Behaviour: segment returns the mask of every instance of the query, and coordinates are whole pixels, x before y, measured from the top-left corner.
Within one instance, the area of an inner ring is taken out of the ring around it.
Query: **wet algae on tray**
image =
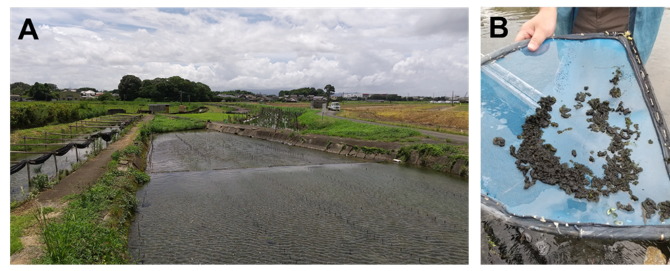
[[[632,149],[626,147],[633,140],[638,140],[640,136],[639,126],[633,123],[629,117],[625,117],[625,128],[610,125],[608,121],[610,113],[617,113],[624,116],[631,113],[631,109],[625,108],[622,100],[616,108],[610,106],[610,102],[606,100],[601,102],[599,98],[590,99],[587,103],[590,108],[586,112],[590,132],[607,134],[611,140],[609,146],[606,150],[597,150],[597,157],[605,157],[607,162],[602,165],[604,172],[603,176],[595,176],[592,170],[582,164],[570,160],[572,166],[567,163],[561,163],[560,157],[556,156],[557,149],[550,144],[546,144],[542,138],[543,130],[551,126],[558,127],[557,123],[552,122],[550,113],[556,101],[555,97],[548,96],[540,98],[535,114],[527,117],[522,127],[522,134],[517,137],[523,140],[518,149],[514,146],[510,146],[510,155],[516,158],[516,166],[524,175],[524,188],[527,189],[535,184],[537,180],[550,185],[556,185],[567,194],[579,199],[585,199],[592,202],[598,202],[600,197],[621,191],[628,192],[632,201],[640,200],[631,191],[630,184],[637,185],[639,174],[643,169],[631,159]],[[670,218],[670,201],[665,201],[658,204],[648,198],[642,204],[643,211],[647,219],[658,210],[661,221]],[[621,76],[621,72],[618,67],[610,81],[614,86],[610,92],[612,97],[617,98],[621,96],[621,91],[617,86]],[[582,102],[587,102],[586,97],[592,95],[587,92],[579,92],[576,96],[576,109],[583,107]],[[559,110],[562,118],[569,118],[571,109],[563,104]],[[618,202],[617,209],[629,212],[634,211],[630,203],[622,204]],[[504,146],[504,139],[497,136],[494,140],[494,145]],[[558,135],[572,129],[558,130]],[[593,163],[595,159],[591,155],[588,160]],[[572,156],[577,157],[576,151],[572,150]],[[584,87],[584,91],[588,91],[588,87]],[[634,134],[638,135],[632,140]]]

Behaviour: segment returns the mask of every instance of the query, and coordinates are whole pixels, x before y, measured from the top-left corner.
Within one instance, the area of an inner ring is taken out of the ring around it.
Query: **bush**
[[[133,176],[133,177],[135,181],[138,185],[142,185],[147,183],[151,180],[150,179],[149,175],[141,171],[137,170],[131,168],[131,169],[129,172],[130,175]]]
[[[34,177],[30,180],[30,184],[33,189],[37,191],[43,191],[48,188],[49,188],[50,185],[48,175],[44,174],[38,174],[38,175]]]
[[[113,152],[111,156],[112,160],[117,161],[119,161],[121,154],[121,153],[117,150]]]
[[[140,147],[133,144],[131,144],[122,150],[122,154],[125,156],[129,156],[133,155],[137,156],[141,156],[141,149]]]

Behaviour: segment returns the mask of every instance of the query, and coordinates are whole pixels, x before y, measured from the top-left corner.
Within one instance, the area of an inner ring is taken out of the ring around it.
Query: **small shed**
[[[322,109],[322,104],[326,104],[327,102],[327,100],[316,100],[316,99],[311,101],[311,109]]]
[[[169,113],[169,104],[149,104],[149,111],[153,114],[161,112]]]

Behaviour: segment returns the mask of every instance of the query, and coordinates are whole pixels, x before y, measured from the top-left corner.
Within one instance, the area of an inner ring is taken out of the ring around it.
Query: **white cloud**
[[[30,17],[38,28],[39,41],[11,39],[10,44],[10,81],[37,82],[52,82],[61,87],[94,87],[100,89],[114,89],[123,75],[133,74],[143,79],[178,76],[207,84],[214,90],[243,89],[258,91],[313,87],[322,88],[327,84],[335,85],[337,91],[375,93],[405,93],[409,88],[417,95],[430,95],[434,92],[445,91],[444,85],[462,92],[467,91],[468,73],[467,9],[187,9],[180,12],[164,12],[158,9],[26,9],[12,8],[10,14],[11,36],[17,36],[25,18]]]
[[[82,22],[82,25],[87,28],[95,29],[99,29],[104,27],[105,25],[105,23],[99,20],[93,20],[87,19]]]

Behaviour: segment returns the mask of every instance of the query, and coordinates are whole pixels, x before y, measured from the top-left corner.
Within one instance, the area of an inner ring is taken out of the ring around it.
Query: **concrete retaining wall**
[[[207,129],[230,134],[271,141],[289,145],[296,146],[343,155],[382,162],[380,161],[392,162],[395,157],[396,150],[390,150],[392,154],[366,154],[360,149],[354,150],[352,146],[347,146],[337,138],[324,136],[302,135],[285,130],[279,130],[275,133],[274,129],[268,129],[245,125],[214,123],[211,122],[207,124]],[[417,151],[412,151],[410,159],[406,163],[435,168],[442,172],[463,176],[467,176],[467,160],[448,161],[448,157],[420,157]],[[444,165],[454,162],[448,168]],[[434,165],[442,165],[437,167]]]

